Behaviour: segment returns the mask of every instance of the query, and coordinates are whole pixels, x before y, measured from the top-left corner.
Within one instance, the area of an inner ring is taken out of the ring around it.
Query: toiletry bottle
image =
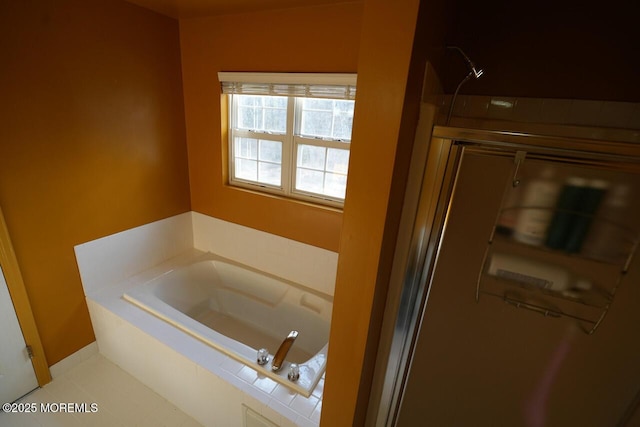
[[[548,167],[542,171],[539,178],[526,183],[523,189],[523,196],[521,206],[516,224],[514,230],[513,238],[518,241],[528,244],[535,245],[540,245],[544,243],[549,225],[553,215],[553,209],[557,200],[560,188],[559,184],[553,180],[553,169]]]
[[[554,214],[549,227],[545,245],[550,248],[555,249],[564,249],[568,238],[571,233],[571,229],[578,217],[577,212],[581,203],[581,199],[585,197],[587,189],[588,180],[580,177],[573,176],[568,178],[563,186],[559,196]]]
[[[602,206],[585,239],[582,249],[581,254],[590,258],[623,264],[630,255],[635,243],[635,236],[627,229],[628,225],[624,222],[629,220],[627,210],[631,195],[631,187],[626,184],[618,184],[613,186],[604,199]]]
[[[609,185],[606,181],[599,179],[592,179],[589,182],[580,199],[576,210],[579,213],[575,216],[565,243],[565,251],[569,253],[576,253],[580,252],[584,240],[591,224],[593,215],[597,210],[604,196]]]

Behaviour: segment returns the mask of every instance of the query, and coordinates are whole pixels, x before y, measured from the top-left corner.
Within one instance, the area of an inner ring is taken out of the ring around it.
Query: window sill
[[[314,203],[313,201],[305,200],[267,192],[249,188],[251,185],[243,186],[238,186],[227,183],[224,184],[224,188],[230,191],[234,191],[238,192],[281,201],[282,202],[300,206],[304,206],[328,212],[343,213],[343,207],[330,205],[321,203]]]

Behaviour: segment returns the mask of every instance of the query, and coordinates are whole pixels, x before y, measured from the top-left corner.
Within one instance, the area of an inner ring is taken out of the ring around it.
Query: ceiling
[[[126,0],[129,2],[174,18],[189,18],[263,10],[278,9],[298,7],[305,7],[317,5],[342,3],[351,2],[348,0]],[[355,0],[359,2],[362,0]]]

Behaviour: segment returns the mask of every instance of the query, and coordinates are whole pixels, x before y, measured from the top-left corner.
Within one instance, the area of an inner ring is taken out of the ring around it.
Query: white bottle
[[[544,243],[549,225],[554,213],[553,209],[556,204],[560,189],[559,183],[553,180],[553,171],[550,167],[544,170],[539,178],[528,182],[523,189],[523,196],[520,210],[514,230],[513,238],[518,241],[532,245],[540,245]]]

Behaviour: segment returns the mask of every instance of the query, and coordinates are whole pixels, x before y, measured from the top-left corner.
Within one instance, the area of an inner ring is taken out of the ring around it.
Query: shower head
[[[466,64],[470,71],[469,76],[473,76],[476,79],[483,75],[484,71],[481,69],[476,68],[475,64],[471,61],[469,57],[459,47],[455,46],[448,46],[445,48],[449,49],[456,50],[463,58]]]
[[[483,75],[484,71],[481,69],[478,70],[472,62],[468,62],[470,63],[468,64],[471,70],[471,71],[476,79]]]

